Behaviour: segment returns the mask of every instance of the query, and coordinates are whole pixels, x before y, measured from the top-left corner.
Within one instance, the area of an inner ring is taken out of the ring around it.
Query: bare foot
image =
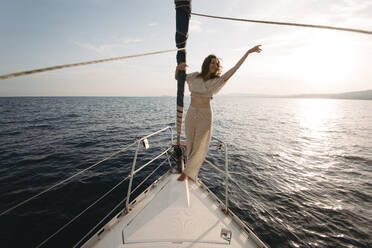
[[[177,180],[180,181],[184,181],[186,178],[186,174],[182,173]]]

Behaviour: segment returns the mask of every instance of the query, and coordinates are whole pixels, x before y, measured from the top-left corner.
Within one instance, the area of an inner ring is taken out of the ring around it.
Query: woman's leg
[[[186,157],[189,158],[193,148],[193,146],[196,128],[195,124],[197,124],[192,120],[193,115],[195,114],[195,110],[190,106],[187,112],[185,120],[185,124],[186,142]],[[182,173],[178,179],[180,181],[182,181],[186,179],[186,174],[184,173]]]
[[[212,130],[212,114],[211,109],[195,109],[195,112],[192,119],[191,117],[188,121],[192,121],[192,125],[194,126],[194,130],[192,142],[190,142],[190,149],[188,152],[189,157],[188,157],[186,165],[186,170],[185,168],[184,173],[193,180],[196,181],[201,166],[206,156],[208,151],[211,138]]]

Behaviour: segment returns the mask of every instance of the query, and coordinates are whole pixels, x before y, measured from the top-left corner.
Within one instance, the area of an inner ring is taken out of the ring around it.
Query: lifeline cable
[[[61,231],[64,229],[78,218],[93,206],[100,201],[106,196],[119,186],[128,179],[130,178],[129,175],[113,187],[100,197],[91,204],[81,212],[65,224],[52,234],[38,245],[38,246],[35,247],[38,248],[42,246],[48,241]]]
[[[2,80],[16,77],[21,76],[48,71],[60,69],[64,68],[73,67],[91,64],[101,63],[111,61],[119,60],[137,57],[153,55],[158,54],[184,50],[184,48],[179,48],[181,49],[175,49],[158,51],[140,54],[139,54],[109,58],[91,61],[77,63],[61,65],[56,66],[37,69],[32,70],[13,73],[2,75],[0,75],[0,80]]]
[[[123,200],[118,203],[115,207],[92,228],[91,228],[89,232],[84,235],[72,248],[75,248],[89,235],[108,217],[110,215],[126,200],[128,196],[126,196]],[[169,161],[169,156],[167,153],[167,158],[146,177],[132,192],[135,192],[144,182],[160,168],[165,162],[168,158]]]
[[[328,29],[341,31],[352,32],[360,33],[365,34],[372,35],[372,31],[366,30],[348,28],[338,27],[329,26],[323,25],[303,24],[286,22],[279,22],[269,21],[257,20],[245,19],[235,18],[216,16],[203,14],[195,13],[192,12],[191,15],[199,16],[203,17],[219,19],[235,21],[239,21],[248,22],[258,23],[276,25],[296,26],[303,27],[313,28]]]
[[[118,151],[113,153],[107,157],[94,164],[63,180],[57,183],[37,194],[23,201],[0,213],[0,216],[4,215],[32,200],[40,196],[54,188],[60,185],[61,185],[75,177],[92,168],[111,158],[119,153],[120,153],[128,149],[135,144],[137,143],[135,142],[131,144],[126,146]]]

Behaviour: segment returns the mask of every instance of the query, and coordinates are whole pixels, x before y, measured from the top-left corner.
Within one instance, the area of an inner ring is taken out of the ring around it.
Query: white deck
[[[136,203],[132,205],[132,210],[127,214],[113,219],[103,228],[106,230],[99,235],[94,235],[83,247],[107,248],[168,247],[192,247],[196,248],[223,247],[266,247],[253,233],[248,233],[233,221],[231,217],[225,214],[217,205],[218,203],[207,190],[203,189],[200,184],[187,179],[183,182],[177,181],[179,174],[167,174],[161,178],[156,187],[152,187],[137,198]],[[231,243],[221,237],[221,229],[231,230],[232,234]]]

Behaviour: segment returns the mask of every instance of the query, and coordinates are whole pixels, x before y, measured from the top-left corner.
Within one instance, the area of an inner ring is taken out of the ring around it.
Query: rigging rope
[[[61,65],[43,68],[25,71],[13,73],[2,75],[0,75],[0,80],[2,80],[21,76],[38,73],[46,71],[50,71],[64,68],[75,67],[84,65],[101,63],[110,61],[121,60],[125,59],[152,55],[165,53],[177,51],[184,50],[184,48],[180,48],[178,49],[164,50],[146,53],[132,55],[109,58],[91,61],[77,63]]]
[[[191,15],[199,16],[203,17],[219,19],[235,21],[239,21],[248,22],[258,23],[276,25],[296,26],[303,27],[313,28],[328,29],[341,31],[352,32],[360,33],[365,34],[372,35],[372,31],[366,30],[348,28],[329,26],[323,25],[303,24],[297,23],[283,22],[267,21],[259,20],[245,19],[235,18],[216,16],[203,14],[195,13],[192,12]]]
[[[48,71],[72,67],[82,66],[83,65],[94,64],[112,61],[138,57],[158,54],[171,52],[176,51],[184,51],[186,48],[177,48],[179,49],[164,50],[146,53],[124,56],[116,57],[105,59],[84,62],[69,64],[55,66],[37,69],[19,72],[1,75],[0,76],[0,80],[2,80],[16,77],[38,73]],[[295,26],[302,27],[314,28],[336,30],[341,31],[361,33],[364,34],[372,35],[372,31],[366,30],[349,28],[329,26],[324,25],[302,24],[298,23],[282,22],[269,21],[248,19],[235,18],[209,15],[191,12],[191,16],[192,15],[210,18],[221,19],[225,20],[238,21],[249,22],[266,24],[277,25]]]

